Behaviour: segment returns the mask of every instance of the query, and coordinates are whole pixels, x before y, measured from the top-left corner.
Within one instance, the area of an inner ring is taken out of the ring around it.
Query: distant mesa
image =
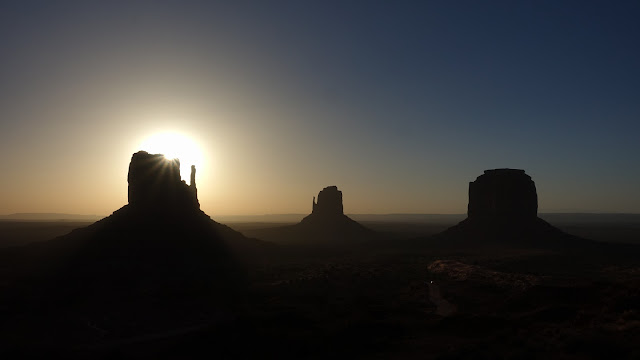
[[[538,201],[535,183],[524,170],[503,168],[487,170],[474,181],[469,183],[468,217],[458,224],[435,236],[441,246],[463,246],[467,247],[501,245],[499,246],[532,247],[561,247],[584,240],[565,233],[537,217]]]
[[[533,218],[537,217],[538,202],[535,184],[529,175],[525,174],[525,170],[513,169],[494,169],[492,170],[485,170],[483,175],[479,176],[475,181],[469,183],[469,192],[468,217],[473,218],[510,217],[529,218]]]
[[[313,199],[311,214],[302,219],[302,223],[324,223],[322,224],[327,225],[348,221],[354,221],[344,215],[343,208],[342,192],[338,190],[337,186],[329,186],[318,192],[317,201],[315,196]]]
[[[316,216],[339,216],[343,214],[342,192],[338,190],[337,186],[329,186],[320,191],[318,195],[317,204],[314,196],[313,200],[312,213]]]
[[[332,243],[348,241],[351,242],[358,242],[369,238],[373,232],[345,215],[343,209],[343,201],[342,192],[338,190],[337,186],[328,186],[319,192],[316,202],[314,197],[312,209],[312,213],[304,218],[299,224],[293,226],[299,230],[302,239],[307,238],[319,243]]]
[[[298,224],[276,228],[265,229],[258,237],[269,241],[299,245],[305,245],[335,247],[358,244],[369,240],[377,234],[344,214],[342,192],[335,186],[328,186],[320,191],[317,198],[313,197],[312,212],[301,220]]]

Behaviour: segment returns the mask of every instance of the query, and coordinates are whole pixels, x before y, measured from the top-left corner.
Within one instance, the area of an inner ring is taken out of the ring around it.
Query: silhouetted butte
[[[489,246],[549,248],[571,246],[585,241],[579,238],[565,233],[537,217],[538,201],[536,187],[530,176],[526,174],[523,169],[498,169],[487,170],[475,180],[469,183],[468,217],[463,221],[440,234],[434,236],[439,246],[453,246],[476,247]]]
[[[370,240],[376,233],[353,220],[344,214],[342,192],[335,186],[328,186],[319,192],[316,200],[315,196],[312,203],[312,213],[303,218],[300,223],[285,227],[265,229],[261,236],[266,240],[297,245],[309,245],[317,247],[337,247],[355,245]]]
[[[141,151],[133,155],[130,163],[128,175],[128,200],[130,206],[150,211],[170,211],[179,212],[199,209],[199,203],[197,197],[197,190],[195,182],[195,166],[191,165],[191,184],[187,185],[181,178],[179,159],[167,159],[161,154],[151,154]]]

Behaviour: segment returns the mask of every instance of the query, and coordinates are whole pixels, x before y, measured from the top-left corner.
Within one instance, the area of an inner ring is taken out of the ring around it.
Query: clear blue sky
[[[161,131],[177,131],[197,141],[206,160],[199,170],[199,191],[202,208],[211,214],[309,213],[311,199],[323,186],[336,185],[344,192],[345,211],[352,213],[465,213],[468,184],[486,169],[501,167],[524,168],[537,184],[541,211],[640,212],[640,1],[319,1],[4,1],[0,6],[0,162],[0,213],[33,212],[109,213],[126,203],[126,174],[129,158],[144,138]]]

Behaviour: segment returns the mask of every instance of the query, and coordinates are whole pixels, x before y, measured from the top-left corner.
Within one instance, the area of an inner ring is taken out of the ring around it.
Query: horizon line
[[[113,212],[106,214],[92,214],[70,213],[46,212],[18,212],[1,214],[0,217],[45,215],[48,216],[66,216],[89,217],[103,218],[111,215]],[[418,213],[408,212],[372,213],[356,213],[358,212],[348,213],[345,212],[345,215],[369,216],[395,216],[399,215],[408,216],[434,215],[445,216],[466,216],[468,212],[450,213]],[[544,211],[539,211],[538,214],[600,214],[623,215],[640,215],[640,212],[622,212],[610,211],[570,210],[566,211],[560,210],[548,210]],[[229,217],[242,217],[277,216],[305,216],[311,214],[307,212],[303,213],[265,213],[243,214],[216,214],[212,216]]]

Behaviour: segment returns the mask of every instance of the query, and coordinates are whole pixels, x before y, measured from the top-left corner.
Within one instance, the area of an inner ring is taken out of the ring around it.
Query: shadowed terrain
[[[24,247],[6,249],[1,255],[7,291],[2,293],[3,307],[13,309],[5,318],[4,329],[13,346],[25,346],[34,340],[41,346],[63,346],[67,344],[87,344],[99,338],[112,340],[208,323],[229,321],[241,303],[246,289],[246,265],[272,251],[272,247],[261,241],[247,238],[235,231],[210,219],[199,207],[193,173],[191,186],[180,180],[178,160],[167,160],[162,156],[139,152],[133,155],[129,170],[129,203],[100,221],[49,241],[30,244]]]
[[[321,358],[474,359],[481,358],[610,359],[634,359],[639,357],[640,321],[640,247],[632,244],[605,244],[566,234],[537,217],[537,198],[532,180],[521,171],[507,170],[491,171],[471,186],[468,218],[433,237],[401,238],[418,230],[378,224],[386,233],[383,237],[344,216],[338,188],[324,188],[311,214],[296,225],[277,228],[246,227],[252,234],[290,235],[279,239],[280,247],[247,237],[216,222],[199,210],[194,188],[180,181],[137,182],[138,171],[129,171],[130,203],[99,222],[53,240],[0,251],[0,273],[2,324],[0,356],[46,355],[73,358],[173,359],[178,358]],[[139,188],[130,184],[154,184],[162,196],[143,196],[131,202]],[[166,160],[139,153],[131,160],[159,161]],[[310,251],[300,251],[296,241],[306,243],[312,238]],[[434,231],[432,225],[419,231]]]

